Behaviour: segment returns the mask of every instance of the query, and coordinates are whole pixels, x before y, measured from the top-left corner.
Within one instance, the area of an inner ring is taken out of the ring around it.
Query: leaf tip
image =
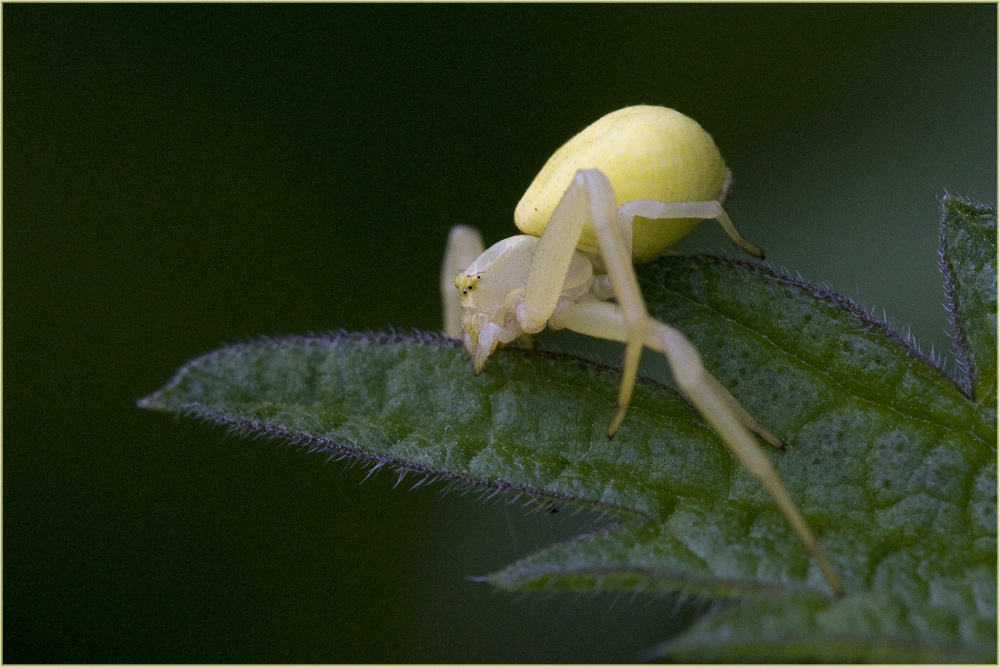
[[[163,410],[167,408],[162,401],[160,392],[158,391],[140,398],[136,400],[136,406],[141,409],[158,410]]]

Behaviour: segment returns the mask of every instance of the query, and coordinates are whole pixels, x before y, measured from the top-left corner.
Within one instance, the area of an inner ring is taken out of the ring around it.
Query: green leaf
[[[650,655],[666,655],[682,661],[749,662],[763,661],[804,662],[820,657],[827,662],[915,663],[921,662],[974,663],[996,663],[996,650],[989,640],[996,630],[996,622],[985,606],[996,607],[996,570],[984,567],[969,572],[957,585],[943,584],[940,580],[920,581],[918,577],[897,587],[877,587],[851,595],[832,603],[813,596],[795,595],[738,606],[704,617],[680,638],[661,645]],[[919,571],[919,562],[912,564]]]
[[[942,201],[943,212],[940,239],[941,269],[943,274],[956,347],[956,357],[966,392],[977,401],[979,428],[983,437],[996,437],[997,411],[997,229],[995,208],[947,195]]]
[[[638,269],[651,314],[685,331],[702,353],[706,365],[748,410],[790,447],[768,455],[844,581],[849,595],[836,601],[826,596],[823,577],[756,479],[739,466],[715,435],[673,390],[647,380],[639,383],[624,426],[612,441],[603,432],[613,414],[619,371],[564,355],[510,348],[497,353],[484,373],[476,377],[460,345],[430,334],[337,334],[265,340],[221,349],[186,365],[166,387],[139,402],[144,407],[194,414],[248,433],[273,435],[328,452],[459,484],[604,511],[617,520],[602,530],[551,546],[483,579],[506,591],[636,591],[652,595],[691,594],[737,601],[720,605],[658,650],[683,660],[974,661],[996,657],[996,211],[948,197],[943,201],[942,264],[956,326],[959,364],[967,369],[968,384],[957,382],[849,299],[755,264],[710,257],[669,257]]]
[[[610,442],[605,433],[620,380],[617,370],[570,357],[511,349],[498,356],[487,372],[476,377],[461,343],[433,335],[335,333],[326,336],[267,339],[226,348],[188,363],[166,387],[139,402],[144,407],[192,414],[248,432],[292,439],[313,448],[439,478],[526,494],[533,498],[564,501],[641,520],[661,520],[668,517],[679,495],[724,495],[730,468],[734,465],[713,434],[676,393],[650,381],[638,382],[631,414],[636,417],[634,426]]]

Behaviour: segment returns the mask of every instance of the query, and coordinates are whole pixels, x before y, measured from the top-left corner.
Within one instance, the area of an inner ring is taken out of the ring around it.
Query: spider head
[[[463,273],[456,276],[454,283],[460,293],[460,297],[464,303],[469,298],[471,293],[482,279],[481,275],[467,275]]]
[[[457,276],[454,281],[463,309],[462,322],[466,347],[474,361],[474,366],[477,373],[482,370],[488,357],[500,346],[516,339],[524,333],[516,318],[516,308],[522,300],[530,263],[539,238],[528,236],[515,236],[501,241],[489,248],[464,271]]]

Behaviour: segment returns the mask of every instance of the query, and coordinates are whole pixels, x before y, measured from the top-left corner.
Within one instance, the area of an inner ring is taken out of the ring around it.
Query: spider
[[[665,354],[679,389],[747,469],[760,480],[821,569],[835,595],[843,594],[839,579],[771,463],[751,434],[755,433],[775,447],[783,450],[783,442],[763,428],[703,366],[697,349],[680,331],[648,315],[632,262],[649,260],[690,232],[704,219],[716,219],[733,242],[755,257],[763,257],[763,250],[742,238],[722,207],[732,176],[710,135],[697,122],[675,110],[653,106],[632,106],[607,114],[572,138],[548,160],[515,209],[515,223],[524,234],[502,240],[484,251],[478,231],[460,225],[450,233],[441,279],[447,335],[464,340],[477,374],[483,371],[487,358],[500,346],[548,327],[565,328],[587,335],[626,343],[617,411],[606,432],[611,438],[622,424],[630,402],[643,346]]]

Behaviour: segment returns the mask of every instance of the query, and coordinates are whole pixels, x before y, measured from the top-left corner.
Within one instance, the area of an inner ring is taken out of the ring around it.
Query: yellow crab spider
[[[722,207],[732,177],[710,135],[693,120],[676,111],[662,107],[632,106],[606,115],[569,140],[546,163],[515,209],[515,223],[524,234],[505,239],[485,250],[477,231],[459,225],[451,231],[442,274],[446,334],[463,339],[478,374],[497,347],[549,326],[625,343],[625,357],[617,411],[607,431],[609,438],[620,428],[630,401],[643,346],[665,354],[679,388],[740,461],[759,479],[820,567],[834,594],[842,594],[842,586],[805,520],[751,433],[782,449],[782,442],[759,425],[703,366],[698,351],[680,331],[648,315],[632,262],[648,260],[684,236],[704,219],[716,219],[735,243],[757,257],[764,253],[740,236]]]

